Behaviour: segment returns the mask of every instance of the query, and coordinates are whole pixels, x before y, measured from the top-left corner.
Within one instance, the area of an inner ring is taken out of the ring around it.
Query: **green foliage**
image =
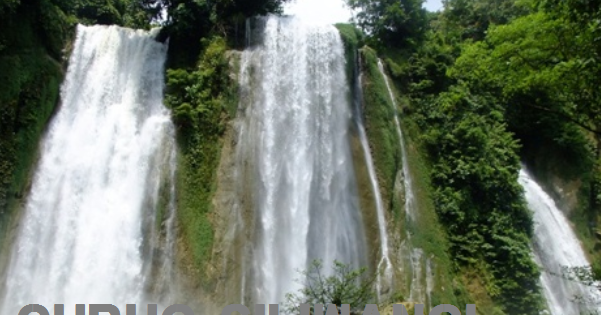
[[[510,24],[491,28],[485,42],[468,43],[464,48],[461,57],[457,59],[455,67],[451,69],[450,75],[456,77],[460,80],[475,84],[477,88],[497,88],[502,96],[509,97],[516,94],[529,92],[533,90],[557,90],[554,96],[565,99],[565,89],[572,84],[565,86],[566,80],[565,76],[570,76],[579,67],[574,60],[569,60],[569,56],[576,52],[578,45],[572,26],[561,20],[550,19],[547,14],[540,12],[517,19]],[[574,77],[569,77],[569,80],[578,80]],[[464,71],[469,67],[471,71]]]
[[[184,67],[194,62],[201,49],[200,40],[216,34],[241,45],[244,41],[234,37],[237,36],[244,36],[244,23],[246,18],[271,13],[280,13],[282,4],[289,0],[182,0],[146,0],[150,3],[159,7],[165,7],[168,11],[169,19],[162,31],[163,37],[170,39],[170,48],[169,63],[171,67]]]
[[[3,237],[12,214],[21,198],[27,193],[26,188],[30,170],[36,156],[37,146],[43,130],[55,107],[62,75],[60,60],[62,47],[69,35],[70,27],[70,19],[50,0],[38,0],[26,2],[13,2],[10,12],[0,11],[0,27],[3,31],[0,36],[0,83],[3,87],[0,91],[0,237]]]
[[[430,178],[432,166],[423,154],[425,145],[421,136],[422,132],[413,119],[405,115],[402,120],[403,132],[405,139],[409,169],[411,173],[415,202],[417,202],[418,214],[415,220],[406,220],[404,226],[400,229],[401,233],[407,232],[411,234],[411,242],[414,247],[423,249],[425,254],[431,257],[435,272],[434,277],[435,288],[432,294],[431,306],[446,303],[455,305],[461,309],[465,309],[465,305],[473,303],[468,296],[464,284],[455,277],[461,276],[455,270],[454,258],[449,253],[450,242],[441,220],[437,213],[433,198],[435,193],[431,178]],[[450,286],[450,290],[445,289]]]
[[[450,86],[451,82],[446,74],[448,66],[454,62],[455,56],[459,54],[459,49],[453,45],[439,32],[429,31],[426,36],[427,39],[407,60],[399,59],[386,58],[387,63],[392,77],[399,86],[400,90],[406,93],[411,97],[421,99],[445,90]]]
[[[486,35],[489,26],[505,24],[518,17],[528,13],[529,9],[529,3],[525,1],[505,0],[451,0],[446,3],[446,9],[443,13],[447,27],[454,28],[462,39],[482,40]]]
[[[56,65],[41,56],[37,56],[39,64],[32,66],[37,71],[20,85],[21,91],[11,100],[2,102],[0,117],[0,167],[0,210],[4,215],[11,203],[24,195],[24,185],[28,178],[28,171],[33,161],[40,136],[54,108],[58,94],[58,87],[61,77],[61,73]]]
[[[357,11],[355,18],[356,22],[366,33],[370,34],[372,39],[376,42],[385,45],[391,45],[397,47],[414,47],[421,43],[426,29],[427,18],[425,9],[422,6],[424,0],[346,0],[347,3],[350,8]]]
[[[181,69],[167,69],[167,93],[166,100],[167,106],[173,108],[175,121],[182,128],[186,129],[183,133],[190,134],[198,131],[210,134],[219,134],[223,132],[223,124],[221,117],[223,107],[222,92],[228,88],[229,80],[227,73],[229,67],[225,58],[226,44],[224,38],[216,37],[211,40],[203,40],[203,44],[206,46],[196,70],[192,71]]]
[[[596,51],[596,44],[591,38],[594,32],[556,12],[539,11],[516,19],[509,24],[490,28],[485,41],[466,44],[454,67],[450,69],[449,74],[468,85],[476,93],[493,93],[501,105],[506,107],[511,128],[533,151],[540,153],[544,146],[569,165],[557,171],[565,178],[579,177],[589,182],[587,202],[592,223],[596,221],[595,215],[601,206],[596,197],[601,190],[594,179],[601,170],[598,163],[601,150],[601,96],[599,89],[601,69]],[[524,155],[531,161],[537,158],[525,151]]]
[[[335,25],[339,31],[345,45],[346,49],[356,49],[362,45],[360,45],[363,40],[364,35],[361,31],[351,24],[344,24],[340,23]]]
[[[377,57],[376,52],[366,47],[361,50],[364,63],[365,84],[364,93],[364,112],[366,124],[366,131],[372,139],[378,140],[370,142],[374,163],[377,167],[378,173],[378,179],[384,200],[390,201],[391,199],[389,194],[393,191],[396,174],[401,164],[401,155],[398,136],[393,118],[395,114],[395,110],[391,102],[385,81],[380,72],[377,65]]]
[[[85,1],[76,2],[75,11],[87,25],[95,23],[102,24],[121,24],[122,20],[123,2],[111,0],[89,0]]]
[[[471,266],[484,262],[484,266],[477,268],[487,283],[487,290],[507,313],[533,313],[539,305],[535,279],[536,269],[528,255],[527,247],[531,225],[516,179],[519,166],[518,152],[530,166],[556,165],[554,169],[545,168],[564,179],[583,181],[579,208],[590,204],[589,215],[583,217],[578,209],[575,216],[580,235],[594,239],[594,232],[585,232],[596,219],[595,208],[599,208],[600,146],[601,97],[598,87],[601,83],[601,51],[599,25],[599,7],[595,1],[473,1],[451,0],[446,3],[444,12],[432,18],[425,42],[409,57],[387,51],[387,62],[390,73],[411,104],[408,119],[418,123],[432,164],[432,181],[437,212],[451,235],[451,254],[460,260],[459,266]],[[598,257],[598,247],[586,245],[593,257]],[[523,146],[517,146],[517,138]]]
[[[66,14],[77,18],[77,22],[88,25],[96,24],[107,25],[118,25],[135,28],[148,28],[152,19],[160,15],[160,8],[150,4],[143,0],[76,0],[72,1],[62,0],[51,0]]]
[[[204,49],[194,70],[170,69],[167,72],[165,104],[172,110],[174,120],[177,126],[181,152],[178,170],[178,212],[186,244],[190,250],[196,266],[201,267],[210,257],[213,239],[213,227],[211,221],[211,198],[215,189],[216,175],[221,149],[221,141],[228,115],[228,107],[235,103],[233,85],[229,77],[229,67],[225,54],[227,47],[224,39],[219,36],[203,41]]]
[[[299,290],[298,293],[287,293],[284,308],[288,314],[300,314],[300,305],[304,303],[311,304],[312,314],[314,304],[321,304],[325,306],[329,304],[335,304],[340,310],[341,304],[349,304],[352,314],[360,313],[366,305],[373,303],[375,298],[374,285],[376,279],[375,275],[370,275],[366,274],[367,268],[354,269],[350,266],[337,261],[333,263],[332,269],[329,276],[324,270],[321,261],[316,260],[312,262],[307,271],[301,271],[302,279],[300,282],[304,287]]]
[[[350,24],[336,24],[337,29],[339,30],[345,49],[346,66],[346,70],[349,86],[354,86],[356,82],[355,80],[356,76],[357,60],[358,62],[357,55],[358,48],[361,45],[364,38],[364,34],[358,29],[354,26]]]
[[[497,69],[488,64],[475,62],[460,68],[461,57],[457,61],[456,67],[449,70],[461,52],[457,40],[463,36],[461,31],[445,29],[443,25],[449,25],[448,11],[440,16],[427,36],[428,41],[422,46],[406,61],[390,60],[388,64],[395,79],[412,103],[409,113],[423,134],[421,139],[429,156],[435,209],[449,236],[451,254],[460,270],[466,267],[476,270],[484,280],[486,291],[505,312],[512,314],[533,314],[542,308],[537,279],[539,271],[530,256],[529,241],[532,224],[529,211],[525,205],[517,178],[520,163],[518,155],[520,149],[506,122],[507,111],[502,102],[503,98],[487,80],[497,74]],[[477,52],[479,57],[493,59],[489,52]],[[469,42],[465,45],[486,46],[485,42]],[[499,89],[507,85],[507,79],[499,79]],[[465,77],[479,75],[477,80]]]
[[[517,153],[518,145],[506,128],[501,111],[495,107],[495,98],[473,95],[465,88],[453,87],[448,92],[444,92],[432,103],[421,104],[416,117],[422,129],[426,131],[423,137],[433,164],[431,174],[435,190],[434,197],[436,209],[450,236],[452,254],[460,265],[474,265],[481,260],[494,278],[487,284],[489,294],[501,301],[507,312],[513,314],[534,314],[540,307],[540,297],[538,293],[538,270],[530,255],[529,240],[532,230],[531,212],[526,208],[521,189],[516,179],[520,165]]]
[[[398,192],[394,180],[402,165],[398,134],[393,120],[394,108],[388,93],[385,82],[377,66],[378,59],[373,50],[365,47],[361,49],[363,58],[364,100],[365,121],[375,168],[379,177],[380,190],[386,207],[391,212],[394,219],[393,224],[399,229],[395,232],[403,235],[410,234],[412,246],[423,249],[425,254],[431,258],[436,270],[434,277],[435,287],[431,297],[433,305],[447,303],[460,306],[469,303],[464,285],[454,277],[457,276],[452,259],[448,252],[449,244],[446,233],[440,224],[432,199],[434,193],[432,183],[429,175],[432,167],[422,154],[423,140],[420,136],[422,132],[413,120],[404,115],[402,123],[409,163],[409,170],[413,178],[414,197],[417,204],[419,215],[413,220],[405,220],[405,225],[395,225],[401,222],[404,216],[402,196]],[[409,277],[404,285],[398,283],[396,288],[402,292],[409,293],[411,282]],[[403,300],[398,298],[392,301],[397,302]],[[401,104],[406,100],[402,99]]]
[[[597,82],[594,74],[597,71],[594,64],[588,64],[588,35],[581,32],[576,25],[563,18],[556,18],[544,12],[538,12],[517,19],[510,24],[491,28],[485,42],[469,43],[464,47],[462,55],[448,74],[467,83],[474,90],[486,90],[496,94],[506,106],[526,106],[538,109],[538,116],[554,116],[556,121],[561,120],[576,124],[586,130],[596,132],[596,123],[601,117],[601,99],[593,85]]]

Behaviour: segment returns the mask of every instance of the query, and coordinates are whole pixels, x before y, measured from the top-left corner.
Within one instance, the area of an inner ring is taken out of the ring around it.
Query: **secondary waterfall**
[[[433,281],[431,263],[429,259],[424,262],[424,253],[422,249],[413,246],[404,242],[401,247],[401,252],[407,252],[411,267],[412,276],[409,299],[411,301],[421,303],[431,303],[431,295],[433,288]],[[389,79],[385,72],[384,67],[380,59],[378,59],[378,68],[384,80],[393,107],[395,127],[398,135],[402,158],[402,168],[405,202],[404,206],[407,219],[410,223],[414,223],[417,218],[417,206],[414,195],[414,188],[409,166],[408,156],[404,138],[398,115],[397,102],[390,84]],[[407,238],[410,242],[410,234],[407,232]],[[422,265],[426,263],[425,274]]]
[[[579,297],[583,298],[590,303],[600,303],[598,288],[587,286],[577,281],[569,280],[569,274],[565,274],[564,267],[585,267],[590,266],[580,244],[564,214],[557,207],[553,200],[529,175],[523,168],[519,175],[519,183],[524,187],[526,199],[530,208],[533,212],[535,224],[533,246],[536,259],[542,270],[540,281],[548,304],[549,309],[552,315],[575,315],[584,314],[590,306],[574,301]]]
[[[173,219],[175,210],[173,180],[175,165],[174,131],[169,112],[162,104],[164,80],[163,69],[167,46],[154,40],[155,32],[135,31],[117,27],[96,26],[88,27],[79,25],[65,81],[62,86],[60,108],[50,124],[41,146],[41,157],[34,176],[31,191],[22,214],[3,290],[1,314],[17,314],[20,308],[31,303],[41,304],[51,310],[53,304],[65,303],[66,314],[73,312],[74,304],[109,303],[125,309],[125,303],[141,303],[149,297],[147,292],[166,294],[174,243]],[[163,280],[155,278],[156,274],[163,274]]]
[[[359,71],[357,78],[355,87],[357,95],[354,102],[355,106],[355,121],[357,128],[366,163],[371,184],[374,194],[378,222],[380,242],[380,260],[377,267],[379,272],[376,279],[376,286],[378,301],[382,296],[382,292],[386,286],[391,286],[393,278],[392,267],[390,259],[388,235],[383,203],[372,157],[362,117],[361,106],[363,100],[362,83],[362,75]],[[360,63],[355,67],[358,71],[360,68]]]
[[[255,221],[255,244],[253,250],[252,279],[247,279],[248,287],[254,289],[253,301],[257,303],[282,303],[286,293],[296,292],[302,284],[300,271],[305,270],[313,259],[322,259],[327,274],[335,259],[357,267],[366,265],[366,245],[349,140],[352,115],[343,44],[337,29],[333,26],[308,24],[299,19],[268,17],[260,20],[251,40],[255,46],[245,50],[242,61],[241,80],[244,97],[241,106],[241,124],[239,134],[239,152],[247,162],[248,183],[253,191],[251,195]]]
[[[378,59],[378,68],[384,79],[394,110],[394,120],[399,140],[402,157],[402,167],[405,191],[405,212],[413,222],[415,219],[417,209],[414,200],[414,195],[411,175],[409,169],[408,158],[404,139],[398,116],[398,111],[395,97],[386,74],[382,63],[380,59]]]

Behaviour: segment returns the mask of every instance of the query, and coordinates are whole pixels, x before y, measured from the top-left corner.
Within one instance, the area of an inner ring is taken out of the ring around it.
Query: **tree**
[[[289,314],[299,314],[301,304],[306,303],[310,304],[312,308],[316,304],[322,304],[326,306],[329,304],[334,304],[339,308],[344,304],[349,304],[351,309],[351,313],[360,313],[365,305],[373,302],[375,296],[373,286],[376,278],[375,275],[366,274],[367,268],[354,269],[349,265],[336,261],[333,264],[333,269],[331,275],[327,276],[323,270],[323,265],[321,261],[315,260],[306,271],[300,272],[303,277],[301,283],[305,286],[296,293],[290,293],[286,294],[285,311]]]
[[[508,0],[449,0],[445,3],[446,9],[442,14],[447,22],[459,28],[463,39],[483,40],[486,35],[486,32],[490,25],[499,25],[506,24],[515,18],[528,13],[528,8],[518,1]]]
[[[590,136],[593,140],[590,157],[596,165],[590,170],[589,189],[591,221],[595,222],[601,199],[601,123],[601,91],[597,88],[601,82],[601,58],[598,58],[594,35],[595,28],[586,28],[564,16],[553,12],[540,11],[517,19],[506,25],[491,27],[484,41],[471,43],[464,46],[462,55],[458,58],[455,65],[449,72],[453,77],[467,85],[476,93],[494,93],[505,108],[524,107],[534,110],[533,120],[552,119],[556,121],[555,126],[567,123],[580,128],[583,138]],[[560,139],[573,136],[554,134],[552,139]],[[568,132],[574,128],[567,128]]]
[[[349,7],[354,10],[358,11],[354,19],[357,24],[368,34],[377,41],[381,41],[381,44],[386,44],[401,48],[409,46],[417,47],[418,44],[422,42],[427,26],[427,18],[426,11],[422,6],[424,0],[346,0]]]
[[[169,38],[169,67],[188,67],[194,63],[202,48],[200,40],[215,35],[227,38],[231,42],[236,41],[240,43],[234,35],[244,35],[244,19],[259,15],[265,15],[271,13],[278,14],[282,12],[282,5],[289,0],[143,0],[146,6],[160,8],[159,12],[166,10],[168,14],[168,18],[161,32],[161,39]]]

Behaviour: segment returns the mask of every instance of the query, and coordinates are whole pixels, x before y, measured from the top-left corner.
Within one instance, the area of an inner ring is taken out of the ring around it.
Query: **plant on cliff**
[[[215,37],[203,40],[203,50],[198,59],[197,67],[189,69],[167,69],[165,103],[171,109],[178,131],[177,135],[181,152],[177,175],[178,207],[178,215],[183,236],[183,242],[191,254],[190,258],[199,271],[210,257],[213,241],[213,228],[210,219],[212,209],[210,199],[215,188],[216,171],[219,161],[221,146],[221,138],[225,130],[225,125],[228,118],[228,107],[235,106],[235,86],[228,75],[230,71],[228,61],[225,55],[227,47],[224,37]]]
[[[495,99],[487,96],[473,95],[465,87],[455,86],[442,94],[435,101],[422,104],[419,108],[416,117],[422,129],[426,131],[423,138],[432,163],[431,177],[435,188],[434,199],[436,210],[447,230],[451,241],[451,251],[459,266],[475,266],[485,264],[482,272],[490,274],[492,278],[486,285],[490,295],[502,302],[507,312],[514,314],[534,314],[540,307],[540,296],[538,292],[538,270],[530,255],[529,241],[532,233],[532,218],[522,196],[522,190],[517,181],[517,175],[520,167],[517,143],[506,129],[502,112],[495,104]]]
[[[300,304],[306,303],[311,306],[312,314],[315,304],[321,304],[325,307],[329,304],[335,304],[339,310],[342,304],[350,304],[350,309],[352,314],[360,314],[366,304],[373,303],[375,295],[374,290],[375,275],[367,274],[367,268],[354,269],[349,265],[335,261],[330,272],[325,272],[321,261],[315,259],[306,271],[301,271],[302,279],[301,284],[305,286],[296,293],[287,293],[284,308],[287,314],[300,314]]]

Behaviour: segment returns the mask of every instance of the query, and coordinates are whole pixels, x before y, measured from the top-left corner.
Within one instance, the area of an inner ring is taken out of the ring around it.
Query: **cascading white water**
[[[135,31],[117,27],[97,26],[88,27],[79,25],[66,79],[62,86],[60,108],[50,124],[41,146],[41,157],[20,223],[7,273],[1,314],[16,314],[22,306],[32,303],[42,304],[51,309],[53,304],[64,303],[66,312],[72,312],[75,304],[104,303],[115,304],[124,310],[124,303],[141,303],[146,299],[145,290],[151,285],[152,261],[158,245],[151,234],[162,223],[167,230],[161,267],[169,270],[172,257],[174,203],[168,200],[162,222],[157,222],[160,189],[167,189],[167,195],[173,197],[174,188],[164,181],[173,181],[175,162],[174,130],[169,112],[162,104],[164,80],[163,69],[167,46],[154,40],[155,32]]]
[[[428,306],[428,310],[431,310],[433,306],[432,301],[432,294],[434,290],[434,281],[433,266],[432,257],[431,257],[426,260],[426,295]]]
[[[405,142],[398,115],[397,108],[396,99],[388,81],[388,77],[384,71],[384,66],[382,60],[378,59],[378,68],[386,86],[394,112],[394,121],[399,139],[403,169],[403,185],[405,192],[405,212],[412,223],[415,219],[415,212],[417,211],[413,196],[413,187],[409,170],[409,162],[407,159],[407,151],[405,147]],[[411,280],[411,287],[409,295],[409,301],[418,302],[424,303],[426,298],[421,279],[422,273],[422,262],[423,250],[419,248],[412,248],[410,256],[412,277]],[[407,239],[410,240],[410,234],[407,232]]]
[[[378,68],[385,82],[394,112],[394,120],[399,140],[402,158],[402,168],[404,181],[405,211],[410,222],[415,222],[417,215],[417,205],[415,201],[413,183],[409,167],[408,156],[404,139],[398,115],[396,99],[390,85],[388,77],[385,72],[382,62],[378,58]],[[434,280],[430,276],[432,272],[431,268],[428,272],[429,265],[426,266],[426,290],[424,287],[422,278],[423,250],[416,247],[411,250],[410,256],[412,271],[412,278],[410,292],[410,301],[422,303],[426,303],[426,299],[430,300],[430,296],[433,289],[430,282]],[[410,239],[410,234],[407,232],[407,239]],[[407,247],[407,243],[402,246]]]
[[[343,44],[338,31],[333,26],[308,24],[299,19],[268,17],[259,21],[259,31],[252,41],[258,44],[244,52],[241,73],[242,88],[248,95],[241,104],[240,151],[250,170],[256,226],[256,242],[253,253],[253,273],[254,303],[282,303],[286,293],[296,292],[302,285],[295,280],[302,276],[297,272],[305,270],[313,259],[322,259],[327,274],[334,260],[358,267],[366,264],[366,246],[349,141],[351,113],[350,92],[345,71],[345,58]]]
[[[426,291],[425,293],[422,277],[422,260],[424,254],[422,249],[418,248],[411,249],[410,259],[411,259],[412,272],[411,287],[409,301],[424,303],[426,302]]]
[[[382,63],[380,59],[378,59],[378,68],[383,77],[395,112],[394,121],[399,139],[402,157],[402,167],[405,191],[405,212],[413,222],[415,219],[417,209],[414,201],[414,197],[412,179],[409,169],[408,158],[404,139],[398,116],[396,99],[392,90],[387,76]]]
[[[385,285],[390,285],[393,277],[392,272],[392,265],[390,260],[388,235],[383,203],[372,157],[362,117],[361,106],[363,97],[362,88],[362,74],[359,72],[355,88],[358,94],[355,98],[355,121],[359,135],[360,142],[362,147],[370,181],[374,195],[378,222],[380,242],[380,259],[378,265],[378,271],[382,271],[377,274],[376,283],[376,288],[378,300],[380,300]],[[361,65],[356,65],[358,70]]]
[[[599,311],[600,294],[597,288],[584,285],[580,282],[572,280],[564,271],[564,267],[588,267],[589,263],[582,248],[567,219],[552,199],[529,175],[523,168],[519,175],[519,183],[524,187],[526,199],[530,208],[534,214],[533,218],[535,223],[533,245],[536,259],[542,270],[540,281],[551,315],[578,315],[592,309]],[[589,305],[576,302],[576,298],[583,298]]]

